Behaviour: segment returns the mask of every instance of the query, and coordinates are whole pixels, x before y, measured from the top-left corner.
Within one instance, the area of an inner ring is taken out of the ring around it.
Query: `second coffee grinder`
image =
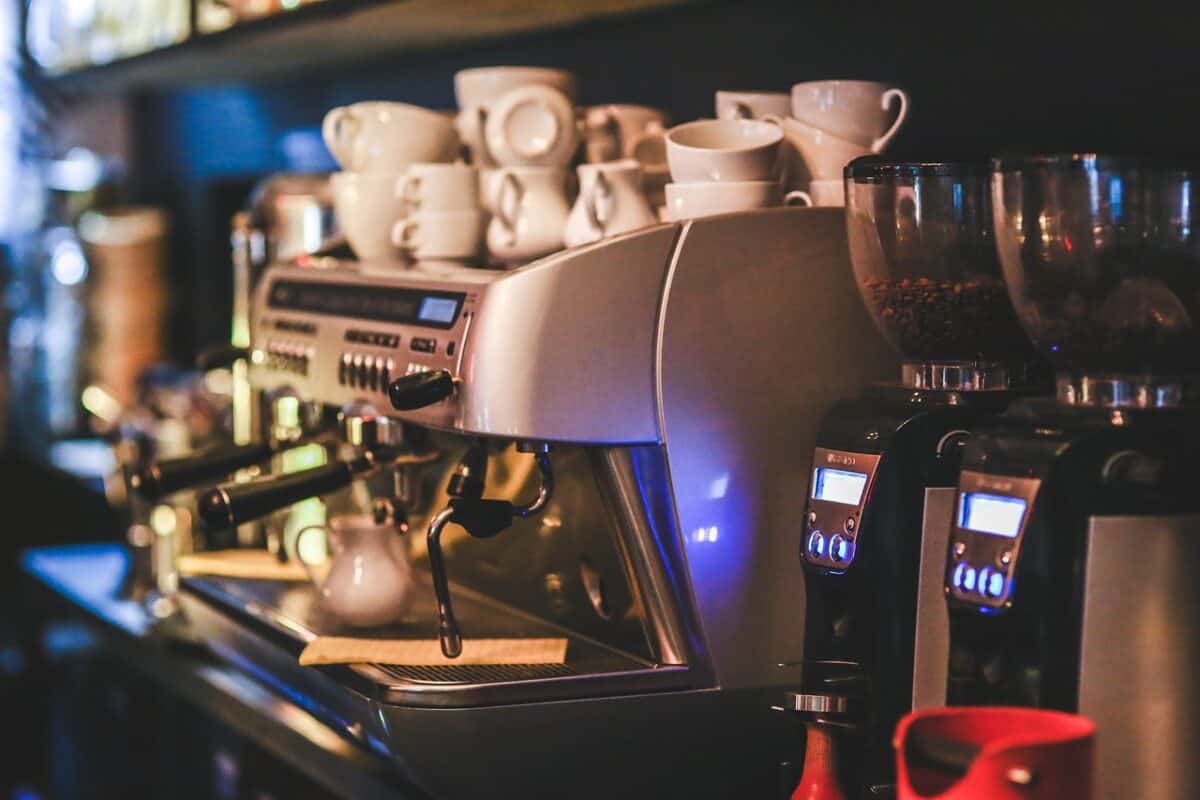
[[[788,696],[787,710],[801,712],[807,735],[806,760],[829,759],[848,797],[876,797],[894,784],[893,731],[898,720],[912,708],[943,703],[946,668],[946,612],[941,583],[950,515],[963,443],[975,423],[1000,412],[1031,385],[1033,351],[1020,327],[1008,296],[994,246],[988,165],[984,163],[895,163],[865,157],[845,168],[849,245],[857,283],[870,316],[903,357],[901,382],[867,386],[859,397],[838,401],[823,419],[815,451],[806,514],[799,539],[806,579],[805,658],[801,691]]]
[[[1200,469],[1200,170],[1139,160],[1072,155],[995,161],[995,228],[1004,272],[1025,330],[1058,371],[1056,400],[1022,401],[975,431],[964,455],[945,583],[950,602],[949,704],[1031,706],[1083,713],[1096,723],[1096,796],[1161,800],[1196,796],[1200,778],[1200,692],[1195,676],[1200,668]]]

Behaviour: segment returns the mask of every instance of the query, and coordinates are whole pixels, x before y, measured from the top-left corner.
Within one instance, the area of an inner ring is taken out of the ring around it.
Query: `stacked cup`
[[[577,92],[575,76],[561,70],[537,67],[486,67],[459,71],[455,76],[456,97],[460,110],[454,123],[475,164],[481,168],[481,204],[493,215],[485,236],[491,260],[508,265],[523,263],[561,249],[569,204],[567,194],[568,167],[579,147],[579,134],[574,103]]]
[[[790,95],[790,115],[781,115],[776,111],[763,114],[762,118],[777,124],[784,130],[788,151],[788,184],[791,189],[805,190],[813,205],[843,206],[845,202],[842,174],[846,164],[861,156],[881,153],[906,119],[909,102],[907,94],[902,90],[882,83],[866,81],[829,80],[800,83],[793,86]]]
[[[401,201],[402,216],[392,227],[391,242],[406,259],[416,261],[470,262],[477,258],[485,227],[486,215],[480,205],[478,169],[462,163],[419,163],[411,165],[395,184],[395,195]]]
[[[394,259],[398,254],[391,237],[393,226],[406,212],[406,199],[397,192],[397,183],[414,165],[450,163],[457,157],[460,147],[452,118],[442,113],[405,103],[370,101],[333,109],[325,116],[322,132],[327,146],[344,170],[331,175],[331,187],[339,226],[359,260]]]
[[[667,158],[673,183],[666,184],[665,220],[679,220],[776,205],[782,201],[779,177],[779,159],[783,134],[780,126],[767,121],[751,119],[713,119],[690,122],[674,127],[666,135]]]

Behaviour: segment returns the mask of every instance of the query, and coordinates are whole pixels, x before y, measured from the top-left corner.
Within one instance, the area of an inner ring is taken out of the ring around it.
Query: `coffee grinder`
[[[1096,784],[1099,797],[1156,799],[1193,797],[1200,782],[1200,690],[1195,677],[1200,667],[1200,499],[1196,458],[1200,450],[1200,171],[1138,160],[1072,155],[994,161],[995,223],[999,256],[1021,324],[1058,371],[1056,399],[1015,403],[1009,412],[974,431],[963,458],[945,579],[950,608],[949,704],[1029,706],[1080,712],[1097,722]]]
[[[963,441],[976,422],[1001,412],[1030,383],[1033,350],[1019,326],[1003,281],[993,242],[988,163],[895,163],[866,157],[845,168],[849,246],[857,284],[870,316],[903,358],[901,382],[868,385],[857,398],[839,400],[825,416],[817,438],[800,549],[806,576],[805,656],[801,690],[788,696],[787,710],[801,712],[806,727],[808,761],[836,746],[835,771],[849,797],[875,797],[890,791],[895,779],[891,735],[899,719],[913,708],[943,704],[946,656],[946,611],[941,587],[949,519]]]

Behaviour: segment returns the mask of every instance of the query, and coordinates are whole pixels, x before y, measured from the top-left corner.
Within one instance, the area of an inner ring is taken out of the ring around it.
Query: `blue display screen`
[[[821,467],[815,469],[813,499],[823,500],[850,505],[856,505],[860,502],[868,478],[867,474]]]
[[[1027,505],[1025,501],[1018,498],[980,493],[966,492],[961,495],[959,514],[959,526],[969,530],[1011,538],[1017,538]]]
[[[458,307],[458,301],[454,299],[434,297],[426,297],[422,300],[418,315],[418,320],[428,322],[450,323],[454,320]]]

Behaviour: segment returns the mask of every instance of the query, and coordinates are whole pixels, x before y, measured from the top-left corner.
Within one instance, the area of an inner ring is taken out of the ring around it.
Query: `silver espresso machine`
[[[348,632],[327,619],[309,585],[198,576],[183,579],[184,610],[213,648],[251,669],[347,737],[388,756],[419,791],[438,797],[511,797],[774,796],[781,761],[798,756],[786,716],[770,711],[782,688],[798,686],[803,655],[804,575],[799,557],[811,460],[820,417],[838,397],[898,372],[898,358],[866,320],[849,262],[842,210],[777,208],[659,226],[557,254],[514,271],[344,262],[268,268],[253,299],[251,383],[261,392],[288,392],[343,413],[339,456],[321,468],[214,488],[199,503],[209,525],[235,525],[308,496],[323,495],[333,507],[386,508],[404,523],[420,577],[417,600],[401,625]],[[314,668],[299,667],[296,656],[312,638],[327,635],[440,641],[445,663],[419,666],[374,663]],[[473,638],[566,638],[566,660],[553,664],[479,664],[456,657]]]

